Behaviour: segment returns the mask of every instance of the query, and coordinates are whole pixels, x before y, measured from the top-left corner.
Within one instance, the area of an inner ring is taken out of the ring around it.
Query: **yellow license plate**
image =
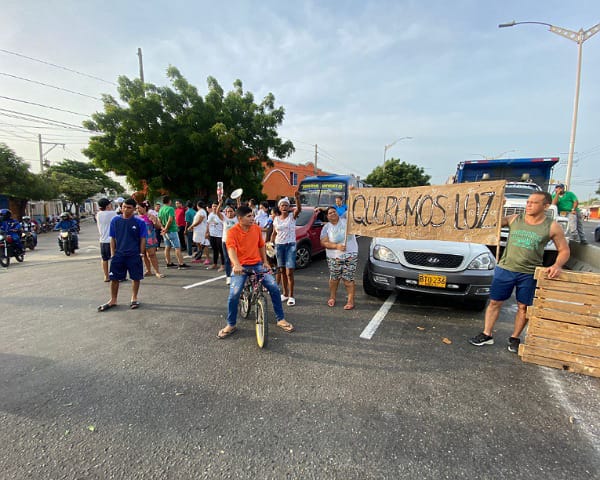
[[[419,274],[418,279],[418,285],[423,286],[441,288],[446,288],[446,276],[439,275],[423,274]]]

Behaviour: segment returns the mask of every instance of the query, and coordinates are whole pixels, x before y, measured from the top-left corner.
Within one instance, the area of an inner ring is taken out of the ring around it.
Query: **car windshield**
[[[313,213],[314,213],[312,209],[307,209],[305,210],[303,209],[296,220],[296,226],[303,226],[309,223],[313,217]]]

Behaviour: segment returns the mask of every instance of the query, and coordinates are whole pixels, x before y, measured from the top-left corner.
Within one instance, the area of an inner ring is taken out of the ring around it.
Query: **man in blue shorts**
[[[490,345],[494,343],[492,332],[503,302],[508,299],[516,287],[517,310],[513,332],[508,341],[508,350],[517,354],[520,341],[520,336],[527,323],[526,313],[527,307],[532,304],[536,286],[534,275],[535,269],[543,264],[544,247],[551,238],[559,252],[554,264],[545,270],[550,279],[559,275],[570,254],[569,248],[562,229],[556,222],[547,217],[545,213],[552,201],[551,194],[540,191],[530,195],[527,201],[525,212],[502,218],[502,226],[508,226],[510,232],[504,252],[495,272],[490,294],[490,301],[485,313],[484,331],[468,340],[471,344],[477,346]]]
[[[128,272],[132,282],[132,294],[130,304],[130,309],[136,309],[140,306],[138,296],[140,281],[144,276],[143,263],[142,259],[145,254],[146,244],[146,224],[134,214],[137,203],[132,197],[122,203],[122,215],[114,217],[111,221],[109,231],[110,240],[111,258],[109,273],[111,298],[108,303],[98,306],[97,310],[101,312],[116,306],[120,281],[124,281]]]

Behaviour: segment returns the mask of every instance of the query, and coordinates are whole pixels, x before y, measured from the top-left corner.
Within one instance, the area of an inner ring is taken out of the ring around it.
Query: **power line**
[[[109,81],[93,75],[88,74],[66,67],[49,62],[31,57],[21,54],[3,49],[0,49],[0,51],[9,54],[28,59],[37,62],[48,65],[74,73],[106,83],[117,86],[116,82]]]
[[[8,100],[37,106],[45,108],[63,112],[81,116],[89,118],[90,116],[86,114],[83,114],[76,112],[68,110],[37,103],[13,98],[0,95],[0,98]]]
[[[47,119],[43,117],[38,117],[31,115],[26,114],[22,114],[19,112],[15,112],[15,114],[7,113],[2,113],[2,110],[7,111],[10,110],[2,109],[0,107],[0,115],[2,115],[11,118],[16,118],[22,120],[34,122],[49,125],[56,127],[60,127],[64,129],[68,129],[75,130],[83,132],[91,132],[81,127],[75,126],[71,124],[67,124],[63,122],[59,122],[51,119]],[[35,117],[33,118],[27,118],[29,117]]]
[[[0,72],[0,75],[2,75],[13,78],[44,86],[52,88],[70,93],[100,101],[103,99],[85,94],[56,86],[37,81],[22,77],[10,74],[4,72]]]

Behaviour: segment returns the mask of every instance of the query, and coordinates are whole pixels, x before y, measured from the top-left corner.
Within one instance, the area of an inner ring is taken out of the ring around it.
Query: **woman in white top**
[[[347,301],[343,310],[350,310],[354,308],[355,286],[355,277],[358,261],[358,245],[354,235],[346,235],[346,220],[340,217],[335,207],[332,206],[327,209],[327,215],[328,223],[322,228],[320,240],[322,246],[326,248],[326,252],[328,267],[330,272],[329,287],[330,292],[328,301],[327,303],[329,307],[334,307],[336,302],[336,296],[340,278],[343,280],[347,295]]]
[[[223,215],[220,211],[219,214],[223,223],[222,248],[225,268],[226,278],[226,285],[230,285],[231,281],[230,276],[231,278],[232,269],[231,262],[227,250],[226,243],[227,237],[227,233],[237,222],[238,224],[238,219],[232,206],[228,205],[224,210],[225,214]]]
[[[222,206],[222,199],[221,198],[218,203],[213,201],[207,222],[208,224],[209,238],[210,244],[213,251],[213,264],[207,268],[209,269],[218,269],[219,272],[224,270],[224,262],[222,246],[223,224],[220,211]],[[218,267],[219,256],[221,259],[221,266]]]
[[[207,231],[207,214],[204,202],[198,200],[197,205],[197,210],[192,223],[187,229],[187,231],[193,231],[192,241],[198,246],[198,251],[192,263],[202,263],[202,255],[205,248],[209,245],[209,242],[206,235]],[[210,261],[208,257],[208,249],[206,248],[206,256],[205,265],[210,265]]]
[[[291,213],[290,208],[290,202],[286,196],[278,201],[278,206],[281,214],[273,219],[273,232],[271,240],[275,243],[277,254],[277,265],[281,272],[282,286],[283,291],[281,295],[282,302],[287,300],[287,305],[291,306],[295,305],[294,291],[294,271],[296,263],[296,220],[301,211],[300,195],[299,191],[295,191],[296,207]]]

